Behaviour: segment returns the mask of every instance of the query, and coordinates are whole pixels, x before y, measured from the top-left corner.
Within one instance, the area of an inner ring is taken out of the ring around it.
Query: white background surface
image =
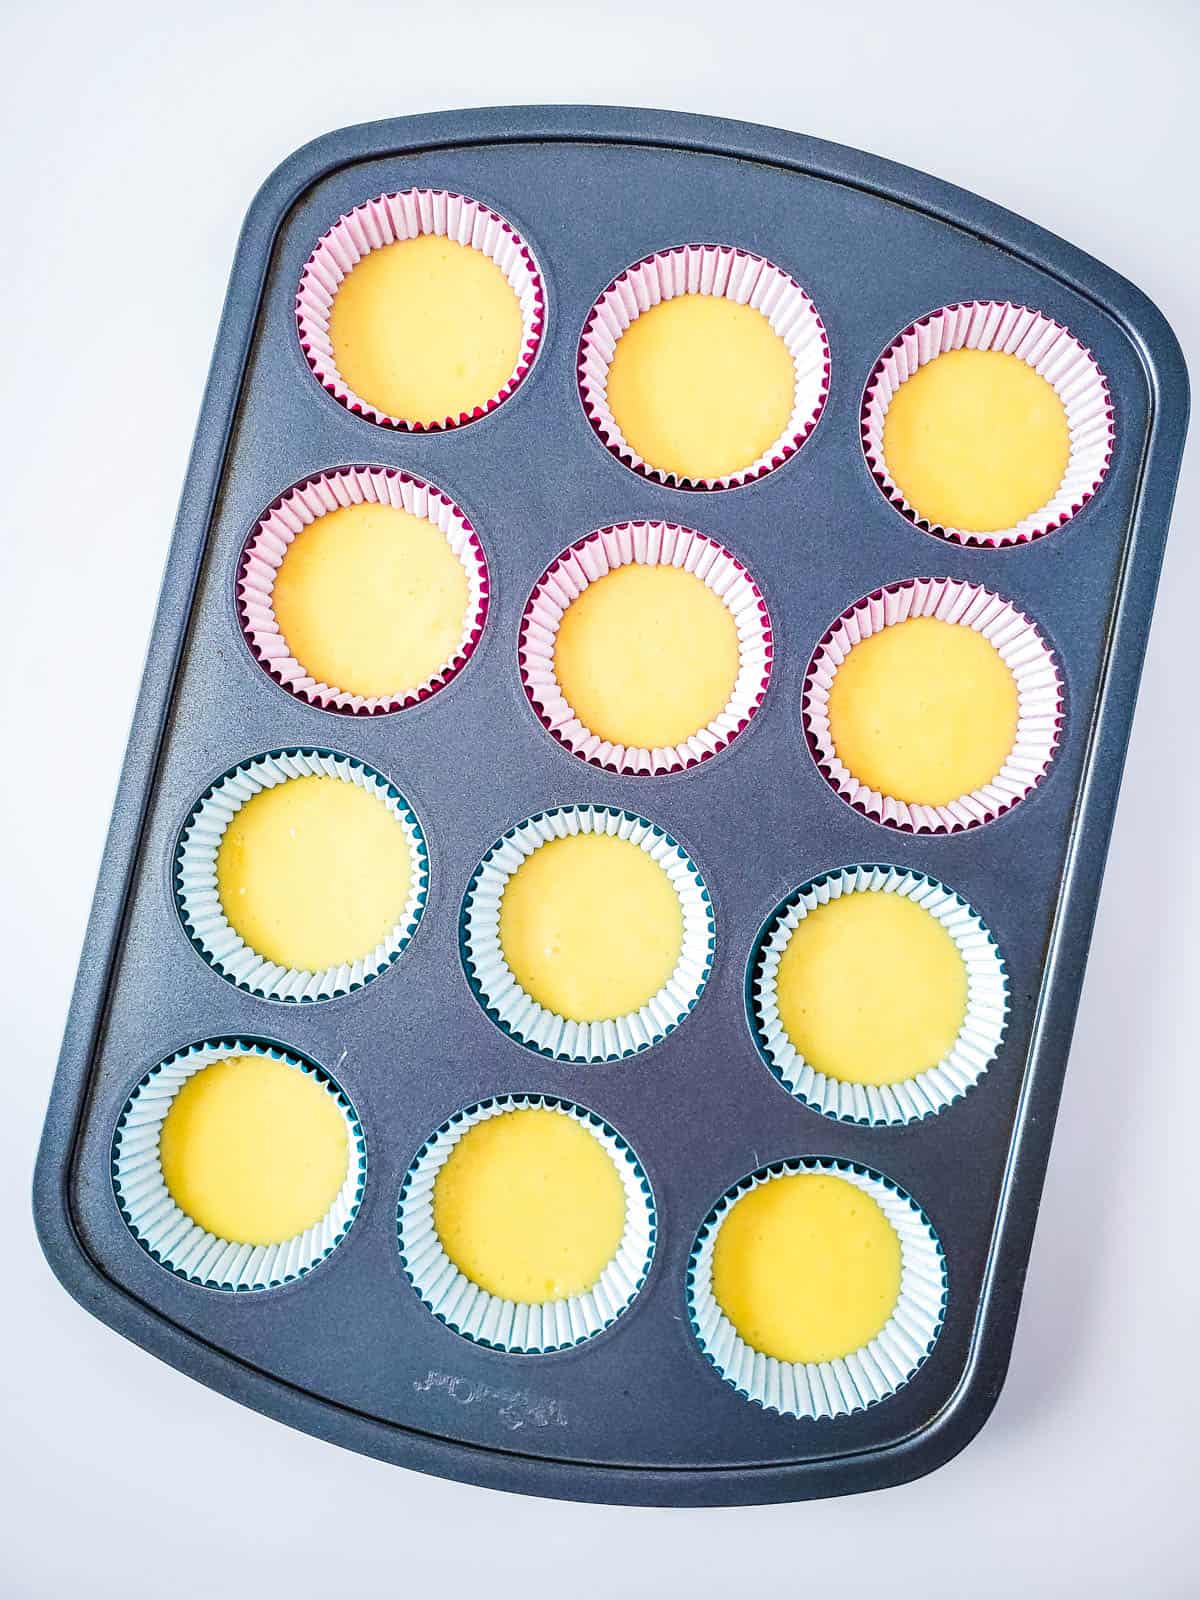
[[[296,145],[334,126],[423,109],[543,100],[652,105],[745,117],[857,145],[958,182],[1050,227],[1124,272],[1161,304],[1194,362],[1200,351],[1195,163],[1199,8],[1172,3],[827,3],[554,5],[357,3],[0,4],[0,177],[3,183],[3,519],[0,525],[3,901],[0,965],[5,981],[0,1174],[6,1307],[0,1315],[1,1595],[19,1597],[107,1596],[599,1595],[1166,1596],[1200,1594],[1196,1501],[1198,1267],[1194,1178],[1200,1069],[1194,1020],[1197,957],[1196,452],[1185,469],[1013,1365],[994,1419],[962,1457],[926,1481],[859,1499],[743,1511],[673,1512],[580,1507],[510,1497],[428,1479],[339,1451],[244,1410],[158,1363],[88,1317],[54,1284],[34,1242],[27,1197],[33,1156],[221,301],[242,214],[264,175]]]

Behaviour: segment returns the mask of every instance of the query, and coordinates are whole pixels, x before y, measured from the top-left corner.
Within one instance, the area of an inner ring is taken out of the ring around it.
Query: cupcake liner
[[[854,1162],[807,1158],[777,1162],[741,1180],[723,1196],[702,1225],[687,1266],[687,1305],[693,1332],[705,1357],[739,1394],[764,1408],[798,1418],[838,1417],[881,1402],[908,1382],[930,1354],[942,1326],[947,1295],[946,1263],[938,1237],[916,1202],[889,1179]],[[901,1239],[901,1281],[897,1304],[889,1321],[867,1345],[834,1361],[789,1363],[762,1354],[746,1344],[716,1301],[712,1287],[712,1258],[718,1232],[734,1203],[746,1193],[780,1176],[802,1172],[829,1173],[850,1182],[877,1202]]]
[[[940,1111],[973,1087],[996,1057],[1008,1022],[1008,982],[998,947],[981,918],[960,895],[922,872],[887,865],[860,865],[823,874],[795,891],[775,909],[755,944],[747,971],[747,1006],[752,1032],[761,1056],[782,1085],[799,1101],[824,1115],[859,1124],[892,1125],[917,1121]],[[792,933],[812,910],[859,891],[897,894],[923,907],[945,928],[959,951],[967,973],[967,1007],[964,1021],[950,1050],[936,1065],[895,1084],[875,1086],[835,1079],[814,1068],[794,1046],[783,1026],[777,1003],[777,972]]]
[[[540,1054],[562,1060],[594,1062],[613,1061],[645,1051],[675,1030],[694,1007],[709,977],[715,944],[715,924],[710,896],[698,869],[681,846],[658,826],[632,813],[607,806],[568,806],[537,813],[508,831],[486,854],[467,887],[460,916],[460,951],[468,984],[488,1015],[506,1034]],[[627,840],[645,851],[665,871],[680,900],[683,917],[683,941],[677,967],[662,988],[637,1011],[595,1022],[572,1022],[542,1006],[521,988],[503,956],[499,936],[500,902],[509,878],[535,850],[552,840],[585,833],[605,834]]]
[[[884,495],[908,520],[923,531],[960,544],[994,547],[1032,541],[1068,523],[1097,491],[1107,472],[1114,440],[1113,406],[1107,380],[1090,352],[1065,327],[1033,309],[1000,301],[976,301],[946,306],[907,326],[878,359],[866,386],[861,413],[861,433],[867,465]],[[1054,497],[1015,525],[999,532],[979,533],[933,524],[910,505],[888,471],[882,448],[884,421],[895,393],[917,370],[943,353],[964,348],[1000,351],[1018,356],[1050,383],[1065,408],[1070,436],[1068,464]]]
[[[656,1237],[656,1211],[649,1180],[627,1142],[595,1112],[549,1095],[519,1093],[492,1098],[462,1110],[441,1126],[423,1145],[406,1174],[399,1197],[397,1224],[401,1263],[422,1302],[454,1332],[483,1345],[515,1353],[541,1354],[583,1343],[609,1327],[631,1304],[648,1275]],[[549,1108],[575,1120],[595,1137],[612,1159],[626,1193],[626,1221],[618,1249],[591,1290],[565,1299],[542,1303],[507,1301],[477,1286],[456,1267],[444,1250],[433,1225],[433,1193],[436,1179],[458,1141],[475,1124],[517,1108]]]
[[[305,1275],[331,1254],[351,1227],[363,1198],[367,1161],[364,1136],[355,1109],[337,1082],[315,1063],[281,1046],[233,1037],[205,1041],[176,1052],[144,1075],[124,1105],[114,1133],[111,1172],[115,1197],[122,1216],[138,1244],[162,1266],[190,1282],[221,1291],[244,1292],[274,1288]],[[202,1069],[232,1056],[255,1056],[280,1060],[320,1083],[336,1102],[347,1126],[348,1154],[346,1178],[332,1206],[318,1223],[282,1243],[256,1246],[223,1239],[203,1229],[181,1210],[164,1183],[159,1153],[161,1129],[171,1105],[184,1083]]]
[[[623,774],[652,775],[681,771],[705,761],[729,744],[746,726],[762,702],[769,681],[773,652],[772,628],[763,597],[749,572],[719,542],[694,530],[669,523],[635,522],[600,528],[563,551],[538,580],[523,614],[519,640],[519,663],[524,689],[542,725],[570,752],[593,765]],[[555,676],[554,655],[558,629],[565,610],[591,583],[630,563],[672,566],[691,572],[717,594],[732,615],[738,631],[739,670],[730,699],[718,716],[677,746],[648,748],[612,744],[586,728],[566,700]]]
[[[499,407],[527,377],[541,342],[547,316],[544,278],[527,243],[505,218],[476,200],[445,190],[413,189],[376,197],[340,217],[318,242],[302,271],[294,307],[301,348],[315,376],[325,389],[349,411],[379,425],[406,432],[445,431],[473,421]],[[502,271],[519,302],[522,320],[522,342],[517,364],[503,387],[479,407],[428,424],[391,416],[353,392],[338,371],[328,331],[333,300],[343,279],[364,256],[374,249],[423,235],[438,235],[478,249]]]
[[[268,752],[231,768],[201,795],[182,830],[175,854],[174,883],[177,910],[189,939],[207,962],[226,979],[257,998],[299,1003],[317,1002],[339,997],[363,987],[386,971],[409,943],[424,911],[429,885],[428,851],[421,825],[406,799],[386,778],[363,762],[335,752],[305,747]],[[411,881],[407,905],[387,937],[373,951],[353,962],[318,970],[289,969],[272,962],[249,947],[228,923],[217,890],[216,859],[224,833],[233,816],[257,793],[294,777],[330,776],[379,795],[405,832],[410,850]]]
[[[327,711],[364,715],[396,712],[430,698],[461,671],[481,638],[489,607],[489,575],[485,555],[473,527],[458,506],[435,486],[392,467],[348,466],[321,473],[295,484],[271,504],[257,522],[244,547],[237,578],[238,612],[243,633],[256,660],[277,683],[303,701]],[[389,505],[426,520],[438,528],[467,576],[468,604],[462,634],[454,654],[425,682],[400,694],[366,697],[317,680],[291,653],[275,614],[273,596],[276,577],[294,537],[324,515],[340,508],[363,503]]]
[[[590,311],[580,342],[577,365],[580,393],[587,418],[604,445],[629,468],[643,476],[677,489],[718,490],[747,484],[778,468],[802,446],[819,419],[830,385],[830,351],[824,325],[811,299],[789,274],[766,259],[735,247],[696,243],[658,252],[631,265],[608,286]],[[777,440],[750,466],[722,477],[694,479],[661,470],[646,462],[626,441],[607,404],[608,372],[620,337],[637,317],[659,303],[685,293],[703,293],[750,305],[762,312],[790,351],[795,369],[794,405],[787,425]]]
[[[900,830],[918,833],[954,832],[987,823],[1007,812],[1036,787],[1050,764],[1058,744],[1063,716],[1063,686],[1055,656],[1032,621],[1011,603],[980,585],[943,578],[918,578],[877,589],[846,610],[820,640],[806,675],[802,701],[807,741],[820,770],[841,797],[872,820]],[[829,727],[828,703],[833,677],[853,646],[884,628],[916,617],[933,617],[973,628],[990,641],[1012,673],[1018,689],[1018,726],[1015,744],[994,780],[944,805],[932,806],[886,797],[854,777],[836,755]]]

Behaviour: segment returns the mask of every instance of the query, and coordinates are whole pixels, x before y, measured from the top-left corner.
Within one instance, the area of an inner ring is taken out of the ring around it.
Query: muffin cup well
[[[174,862],[174,890],[179,917],[190,940],[206,961],[228,981],[259,998],[299,1003],[319,1002],[345,995],[374,980],[390,967],[411,940],[427,901],[429,880],[428,851],[421,825],[404,796],[382,775],[359,760],[332,751],[305,747],[273,751],[233,766],[200,797],[181,831]],[[289,969],[272,962],[249,947],[227,920],[217,890],[216,859],[227,825],[246,802],[262,790],[304,776],[329,776],[379,796],[403,829],[409,846],[411,883],[406,905],[387,937],[372,951],[353,962],[318,970]]]
[[[476,200],[446,190],[414,189],[378,196],[341,216],[317,243],[302,272],[294,305],[300,345],[311,369],[322,386],[349,411],[379,425],[409,432],[442,431],[461,426],[495,410],[517,389],[531,369],[545,328],[546,302],[544,279],[527,243],[505,218]],[[329,332],[332,304],[342,280],[365,255],[379,247],[425,235],[438,235],[482,251],[501,270],[519,302],[522,321],[521,349],[514,370],[500,390],[476,408],[428,424],[392,416],[351,391],[338,370]]]
[[[553,1096],[521,1093],[489,1099],[456,1113],[425,1142],[407,1172],[400,1192],[397,1220],[401,1264],[423,1303],[453,1331],[480,1344],[515,1353],[545,1353],[583,1343],[609,1327],[633,1302],[649,1271],[656,1235],[656,1212],[650,1184],[634,1152],[620,1135],[596,1113]],[[626,1220],[619,1246],[593,1288],[562,1300],[538,1303],[504,1300],[473,1283],[456,1267],[443,1248],[433,1224],[433,1196],[436,1179],[460,1138],[475,1124],[510,1111],[523,1108],[549,1109],[574,1119],[592,1135],[612,1159],[626,1194]]]
[[[210,1289],[238,1292],[267,1290],[304,1276],[328,1257],[346,1235],[357,1214],[364,1190],[367,1160],[364,1135],[353,1105],[335,1080],[319,1065],[281,1046],[233,1037],[199,1042],[173,1054],[145,1074],[126,1101],[114,1133],[111,1170],[114,1192],[120,1212],[137,1242],[154,1259],[176,1275]],[[191,1077],[210,1065],[237,1055],[277,1059],[321,1084],[337,1105],[346,1125],[348,1152],[346,1178],[333,1204],[319,1222],[282,1243],[256,1246],[222,1239],[198,1226],[175,1202],[164,1183],[159,1151],[162,1126],[178,1092]]]
[[[855,1163],[817,1158],[801,1158],[775,1163],[742,1179],[721,1198],[700,1229],[687,1267],[686,1302],[693,1332],[705,1357],[739,1394],[766,1409],[799,1418],[837,1417],[874,1405],[906,1385],[931,1352],[943,1323],[947,1292],[946,1263],[938,1237],[916,1202],[888,1178]],[[787,1363],[754,1350],[743,1340],[716,1300],[712,1286],[712,1260],[717,1236],[733,1205],[746,1193],[779,1177],[804,1172],[831,1174],[847,1181],[876,1201],[901,1240],[901,1284],[896,1307],[886,1325],[864,1347],[831,1361]]]
[[[747,484],[771,472],[795,454],[815,427],[827,397],[830,378],[830,352],[824,325],[811,299],[788,273],[764,258],[735,247],[712,244],[690,244],[652,254],[628,267],[604,291],[588,315],[579,346],[577,368],[581,399],[590,424],[606,447],[631,470],[670,487],[693,490],[719,490]],[[793,410],[782,433],[754,463],[737,472],[714,478],[693,479],[662,470],[645,461],[626,441],[607,403],[608,374],[619,339],[638,317],[664,300],[695,293],[715,296],[759,309],[789,350],[795,371]]]
[[[918,578],[878,589],[848,608],[819,641],[804,681],[802,704],[806,738],[820,771],[842,798],[872,820],[900,830],[917,833],[950,833],[987,823],[1007,812],[1035,788],[1048,768],[1058,745],[1063,716],[1063,686],[1055,656],[1033,622],[1011,603],[980,585],[944,578]],[[1018,690],[1018,724],[1015,742],[999,773],[988,783],[944,805],[912,804],[878,792],[856,778],[838,758],[831,735],[828,711],[829,694],[835,674],[854,646],[884,628],[918,617],[929,617],[973,628],[989,640],[1013,675]]]
[[[769,680],[773,653],[772,627],[761,592],[746,568],[717,541],[694,530],[669,523],[633,522],[602,528],[577,541],[559,555],[538,580],[524,611],[519,636],[519,665],[524,689],[541,723],[566,749],[592,765],[623,774],[652,775],[681,771],[705,761],[729,744],[747,725],[763,701]],[[739,669],[730,699],[717,717],[676,746],[651,748],[633,747],[607,742],[584,725],[566,699],[556,677],[554,657],[558,631],[564,612],[593,583],[621,567],[632,564],[673,566],[692,573],[718,595],[732,616],[738,631]]]
[[[715,924],[710,896],[699,871],[682,847],[659,827],[636,814],[611,807],[568,806],[537,813],[511,829],[491,847],[470,880],[459,917],[460,952],[468,984],[490,1018],[507,1034],[540,1054],[562,1060],[595,1062],[616,1060],[644,1052],[674,1031],[696,1004],[711,971],[715,941]],[[636,1012],[594,1022],[570,1021],[544,1007],[520,987],[503,954],[499,934],[501,900],[508,880],[534,851],[553,840],[590,832],[622,838],[645,851],[666,873],[680,901],[683,918],[683,943],[675,971],[657,993]]]
[[[348,466],[317,474],[292,486],[266,509],[250,534],[242,554],[237,577],[238,613],[244,635],[256,660],[277,683],[302,700],[327,711],[364,715],[396,712],[430,698],[461,671],[481,638],[489,607],[489,575],[485,555],[473,527],[459,507],[437,487],[394,467]],[[462,634],[456,650],[426,682],[393,695],[366,697],[317,680],[293,654],[276,618],[273,597],[277,574],[295,537],[327,513],[358,503],[388,505],[429,521],[440,530],[467,577],[468,599]]]
[[[774,911],[755,944],[747,970],[747,1009],[756,1046],[772,1073],[796,1099],[827,1116],[860,1124],[885,1125],[913,1122],[939,1112],[969,1090],[990,1066],[1002,1042],[1008,1017],[1008,985],[1002,956],[982,919],[960,895],[922,872],[893,866],[861,865],[822,874],[788,896]],[[777,1002],[777,971],[793,932],[809,913],[839,897],[862,892],[894,893],[921,906],[943,926],[956,945],[967,974],[967,1012],[950,1051],[935,1065],[898,1083],[877,1086],[836,1079],[813,1067],[798,1051],[784,1029]]]
[[[1107,380],[1089,350],[1063,326],[1031,308],[998,301],[976,301],[946,306],[913,322],[894,339],[876,363],[866,385],[861,414],[861,433],[866,462],[878,486],[896,509],[921,530],[960,544],[995,547],[1031,541],[1062,527],[1077,514],[1098,489],[1108,470],[1114,435],[1113,406]],[[1013,526],[996,532],[975,532],[933,524],[908,502],[888,470],[882,445],[885,417],[898,388],[923,366],[946,352],[960,349],[993,350],[1018,356],[1051,384],[1065,409],[1070,439],[1068,460],[1062,481],[1051,499]]]

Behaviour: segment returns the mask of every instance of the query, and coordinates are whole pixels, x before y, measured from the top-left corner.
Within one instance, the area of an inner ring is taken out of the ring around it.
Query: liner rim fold
[[[598,1112],[553,1094],[514,1092],[489,1097],[455,1113],[427,1138],[405,1171],[397,1206],[397,1237],[401,1266],[422,1304],[452,1332],[486,1347],[519,1355],[547,1354],[586,1343],[613,1325],[632,1306],[650,1271],[657,1239],[657,1214],[653,1193],[644,1169],[628,1141]],[[626,1218],[619,1247],[591,1289],[565,1299],[542,1302],[515,1302],[490,1293],[466,1277],[445,1252],[433,1224],[433,1193],[436,1179],[454,1147],[468,1130],[491,1117],[522,1109],[551,1109],[583,1125],[611,1158],[626,1194]]]
[[[429,852],[422,825],[403,793],[386,777],[364,760],[317,746],[305,745],[270,751],[238,763],[209,785],[196,801],[180,831],[173,858],[172,887],[177,912],[187,938],[208,965],[234,986],[260,999],[299,1004],[322,1003],[358,991],[390,969],[411,940],[421,920],[429,892]],[[251,949],[227,921],[216,885],[216,858],[228,823],[247,801],[263,789],[304,776],[325,776],[352,783],[383,800],[406,836],[411,864],[408,900],[388,936],[370,952],[352,962],[317,970],[284,968]]]
[[[145,1073],[125,1100],[113,1134],[110,1168],[114,1197],[123,1220],[137,1244],[160,1266],[190,1283],[221,1293],[263,1292],[303,1278],[330,1257],[348,1233],[359,1212],[365,1188],[367,1165],[365,1136],[355,1107],[338,1081],[316,1061],[288,1047],[237,1035],[197,1042],[171,1054]],[[196,1073],[229,1057],[246,1055],[282,1061],[321,1084],[339,1106],[347,1131],[347,1176],[338,1195],[322,1220],[282,1243],[256,1246],[220,1238],[203,1228],[182,1210],[165,1186],[158,1152],[162,1125],[179,1090]]]
[[[863,1125],[894,1126],[919,1121],[943,1111],[977,1084],[996,1058],[1006,1032],[1009,1012],[1007,971],[997,943],[980,915],[961,894],[922,870],[892,865],[864,864],[820,873],[783,898],[771,913],[752,946],[746,980],[747,1015],[757,1052],[778,1082],[799,1102],[832,1119]],[[893,893],[916,903],[937,920],[953,940],[966,969],[968,989],[966,1014],[953,1046],[938,1063],[895,1083],[876,1085],[831,1076],[809,1064],[785,1032],[776,999],[776,972],[793,932],[807,915],[836,899],[862,892]]]
[[[523,611],[518,638],[518,664],[524,691],[542,727],[571,754],[593,766],[622,775],[661,776],[695,768],[729,746],[747,727],[763,702],[769,685],[774,653],[773,628],[761,590],[746,566],[716,538],[677,523],[637,520],[603,526],[575,541],[555,557],[536,582]],[[670,566],[692,573],[723,601],[738,630],[739,669],[730,698],[716,717],[675,746],[641,747],[613,743],[592,732],[575,713],[557,679],[554,661],[558,630],[568,608],[593,583],[628,565]]]
[[[707,1361],[739,1395],[764,1409],[800,1419],[837,1418],[885,1401],[911,1380],[932,1351],[943,1326],[948,1292],[946,1257],[936,1231],[914,1198],[887,1176],[854,1161],[820,1157],[795,1157],[771,1163],[740,1179],[718,1201],[699,1228],[686,1268],[686,1302],[691,1331]],[[712,1289],[712,1255],[719,1230],[739,1198],[775,1178],[802,1172],[830,1174],[848,1181],[876,1201],[901,1240],[901,1288],[889,1321],[867,1344],[844,1356],[821,1362],[784,1362],[755,1350],[744,1341],[717,1302]]]

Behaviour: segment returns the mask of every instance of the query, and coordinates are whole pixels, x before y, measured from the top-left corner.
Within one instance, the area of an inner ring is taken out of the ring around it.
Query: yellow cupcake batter
[[[436,235],[425,235],[373,249],[354,266],[337,290],[332,306],[329,330],[334,359],[344,381],[356,395],[387,414],[409,422],[437,423],[486,405],[513,375],[522,347],[522,321],[519,301],[500,268],[482,251]]]
[[[625,440],[651,467],[684,478],[701,479],[725,476],[751,466],[785,431],[795,402],[795,369],[789,350],[759,310],[716,296],[686,293],[660,303],[638,317],[618,341],[607,379],[607,403]]]
[[[466,572],[435,524],[395,507],[363,503],[333,510],[309,525],[292,542],[277,573],[272,598],[275,615],[292,655],[320,682],[365,697],[401,695],[420,687],[443,667],[460,647],[470,598]]]
[[[886,467],[910,505],[924,518],[939,526],[983,533],[1008,529],[1047,503],[1058,490],[1066,470],[1070,440],[1066,411],[1051,384],[1019,357],[1001,351],[964,349],[945,353],[925,365],[898,388],[885,417],[882,444]]]
[[[681,953],[683,928],[680,901],[665,871],[636,844],[607,835],[579,834],[547,842],[526,859],[508,881],[501,900],[499,930],[502,952],[519,985],[543,1006],[571,1021],[588,1022],[613,1018],[638,1010],[670,978]]]
[[[718,1233],[713,1252],[712,1283],[716,1299],[744,1341],[754,1349],[784,1362],[821,1362],[843,1357],[863,1347],[880,1332],[891,1316],[899,1295],[901,1272],[900,1239],[875,1200],[844,1179],[832,1174],[804,1172],[780,1176],[743,1195],[729,1211]]]
[[[316,1080],[283,1061],[254,1056],[230,1057],[203,1068],[182,1085],[163,1122],[160,1139],[160,1157],[165,1185],[178,1206],[202,1228],[225,1240],[254,1245],[280,1244],[317,1223],[329,1210],[347,1178],[348,1139],[345,1121],[332,1095]]]
[[[564,696],[584,726],[604,740],[634,748],[674,747],[707,725],[726,708],[739,671],[737,627],[727,607],[699,577],[677,567],[630,563],[591,583],[568,607],[560,622],[555,647],[554,672]]]
[[[935,1066],[952,1047],[966,1014],[967,971],[953,938],[929,911],[903,896],[879,891],[864,891],[842,896],[810,911],[794,930],[782,954],[777,974],[777,1002],[783,1027],[794,1046],[811,1066],[836,1080],[873,1085],[893,1084]]]
[[[433,1224],[446,1253],[467,1278],[488,1292],[508,1300],[539,1303],[564,1299],[591,1289],[618,1249],[625,1223],[625,1196],[620,1177],[608,1152],[588,1130],[571,1117],[550,1109],[531,1107],[507,1112],[472,1126],[459,1140],[434,1183]]]
[[[828,706],[831,736],[837,755],[852,775],[882,794],[912,804],[943,805],[995,779],[1014,746],[1018,721],[1018,691],[1012,674],[990,641],[968,626],[930,618],[914,618],[885,628],[854,646],[833,677]]]
[[[232,927],[253,950],[286,968],[318,970],[363,958],[385,939],[402,915],[408,899],[412,869],[407,833],[380,797],[334,777],[315,775],[290,779],[252,797],[230,820],[217,854],[217,886],[222,908]]]

